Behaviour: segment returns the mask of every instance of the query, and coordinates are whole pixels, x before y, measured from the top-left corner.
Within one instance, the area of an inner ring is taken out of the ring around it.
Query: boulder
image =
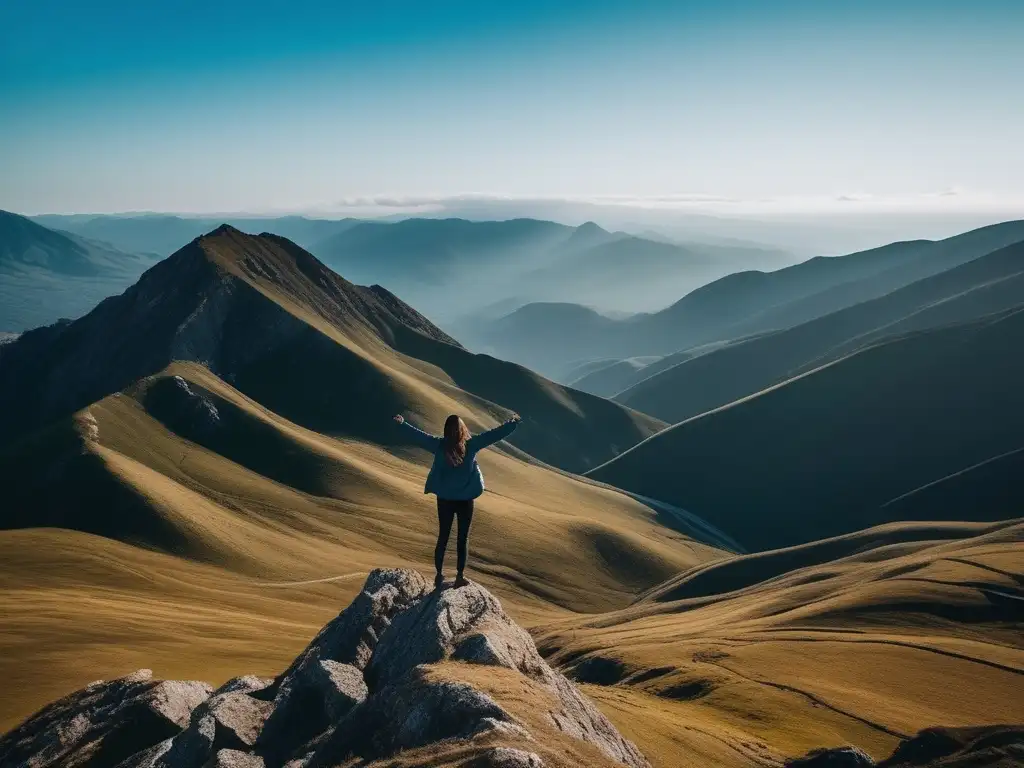
[[[263,678],[252,675],[246,675],[233,678],[214,691],[213,695],[228,693],[240,693],[252,695],[256,698],[266,699],[265,694],[270,692],[274,683],[274,678]]]
[[[402,569],[377,569],[370,573],[360,594],[335,619],[328,623],[276,682],[278,688],[271,713],[259,738],[259,747],[276,762],[291,757],[296,749],[324,732],[354,705],[366,698],[367,690],[362,671],[369,661],[378,641],[390,626],[394,618],[418,603],[428,592],[428,585],[421,575],[414,571]]]
[[[611,723],[565,676],[551,668],[539,654],[531,636],[507,615],[496,598],[479,585],[472,584],[463,588],[437,591],[394,620],[392,630],[381,639],[366,670],[371,686],[393,684],[416,665],[437,663],[449,659],[471,663],[505,667],[519,672],[547,689],[561,706],[548,713],[553,725],[570,736],[594,744],[612,759],[626,765],[640,768],[650,765],[634,745],[622,737]]]
[[[114,766],[135,754],[154,747],[178,734],[188,724],[193,710],[210,695],[212,688],[206,683],[182,681],[153,681],[151,670],[140,670],[130,675],[110,681],[98,681],[51,704],[0,739],[0,764],[30,768],[93,766]]]
[[[204,768],[266,768],[263,759],[257,755],[250,753],[229,749],[220,749],[213,758]]]
[[[464,683],[429,680],[425,668],[416,670],[400,682],[386,687],[375,693],[346,719],[316,751],[313,765],[328,766],[354,755],[369,759],[387,756],[399,751],[423,746],[447,739],[460,738],[468,739],[481,733],[483,721],[516,724],[516,720],[489,696]]]
[[[551,670],[539,655],[529,634],[508,617],[495,597],[479,585],[471,584],[460,589],[446,589],[435,591],[413,608],[397,616],[393,623],[394,630],[383,637],[377,647],[367,670],[367,678],[375,685],[386,685],[402,677],[418,665],[435,663],[452,658],[468,662],[500,666],[517,670],[535,679],[541,678]]]

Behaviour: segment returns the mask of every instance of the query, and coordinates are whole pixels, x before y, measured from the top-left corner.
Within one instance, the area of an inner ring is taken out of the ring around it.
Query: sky
[[[652,209],[744,214],[864,211],[1024,213],[1024,102],[1024,3],[1019,0],[829,0],[673,0],[585,0],[311,2],[307,0],[90,0],[8,0],[0,3],[0,208],[24,213],[145,211],[359,213],[426,210],[464,199],[568,201]]]

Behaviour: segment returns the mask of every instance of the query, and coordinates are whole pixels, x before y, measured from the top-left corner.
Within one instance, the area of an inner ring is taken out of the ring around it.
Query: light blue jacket
[[[410,438],[417,444],[433,453],[433,463],[426,480],[424,493],[435,493],[439,498],[453,500],[468,500],[478,498],[485,489],[483,475],[476,459],[477,452],[507,437],[516,429],[518,422],[510,420],[493,429],[470,438],[467,443],[466,454],[462,463],[454,467],[449,464],[445,456],[443,438],[429,434],[417,428],[406,420],[400,425],[405,427]]]

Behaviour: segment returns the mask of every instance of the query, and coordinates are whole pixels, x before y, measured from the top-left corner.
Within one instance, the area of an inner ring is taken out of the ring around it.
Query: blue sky
[[[585,200],[614,198],[638,204],[750,208],[772,204],[811,209],[844,203],[885,206],[1013,209],[1024,200],[1024,100],[1020,96],[1024,64],[1024,3],[1015,0],[837,1],[605,2],[347,2],[172,0],[154,4],[116,0],[8,0],[0,5],[0,208],[26,212],[196,211],[331,211],[465,195]]]

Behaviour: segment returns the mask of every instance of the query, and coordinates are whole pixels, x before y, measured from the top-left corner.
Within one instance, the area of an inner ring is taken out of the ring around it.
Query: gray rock
[[[214,749],[237,749],[242,750],[253,747],[273,706],[270,702],[262,701],[243,693],[229,692],[215,695],[197,709],[197,713],[201,716],[208,714],[213,720],[216,727]],[[193,726],[197,719],[193,716]]]
[[[355,710],[317,747],[311,766],[332,766],[353,755],[369,759],[390,755],[401,750],[414,748],[451,738],[471,738],[480,733],[482,723],[503,723],[521,728],[520,724],[489,696],[464,683],[429,680],[426,668],[417,668],[400,682],[377,691]]]
[[[172,739],[169,749],[154,761],[152,768],[201,768],[213,754],[217,726],[213,715],[206,714],[194,720],[192,724]]]
[[[250,753],[229,749],[222,749],[217,751],[214,757],[204,768],[265,768],[265,764],[263,760],[260,756]]]
[[[478,585],[471,584],[465,588],[435,591],[414,608],[403,613],[395,619],[392,632],[387,633],[378,645],[367,671],[367,677],[376,685],[386,685],[400,678],[418,665],[435,663],[451,658],[468,662],[495,665],[517,670],[534,678],[542,677],[548,667],[539,655],[529,634],[508,617],[495,597]]]
[[[274,682],[273,678],[263,678],[252,675],[246,675],[233,678],[214,691],[213,695],[228,693],[235,693],[254,694],[265,691],[272,686]]]
[[[25,768],[46,768],[50,766],[115,765],[140,752],[154,747],[178,734],[189,721],[192,711],[210,695],[211,687],[205,683],[174,681],[154,682],[150,670],[140,670],[130,675],[110,681],[98,681],[49,705],[0,739],[0,765],[21,766]]]
[[[872,768],[876,765],[872,758],[859,749],[851,745],[837,748],[816,750],[801,758],[788,762],[787,766],[793,768]]]
[[[376,569],[370,573],[360,594],[335,619],[328,623],[278,680],[278,689],[273,709],[258,740],[259,746],[279,762],[291,757],[296,749],[322,734],[354,705],[366,697],[366,684],[360,678],[380,638],[398,615],[416,605],[429,590],[427,583],[418,572],[404,569]]]
[[[380,641],[367,670],[367,678],[373,686],[392,683],[417,665],[435,663],[448,659],[503,667],[515,670],[548,689],[558,700],[560,707],[548,713],[554,725],[570,736],[596,745],[611,758],[633,768],[648,768],[649,764],[634,744],[622,737],[611,723],[565,676],[551,668],[538,653],[531,636],[507,615],[496,598],[479,585],[472,584],[467,587],[436,592],[396,618],[391,629]]]
[[[324,698],[327,714],[332,721],[340,720],[355,706],[365,700],[369,692],[361,671],[353,665],[327,660],[321,660],[313,679]]]
[[[148,749],[140,751],[118,764],[115,768],[154,768],[161,763],[161,758],[168,752],[172,745],[173,740],[169,738]]]

